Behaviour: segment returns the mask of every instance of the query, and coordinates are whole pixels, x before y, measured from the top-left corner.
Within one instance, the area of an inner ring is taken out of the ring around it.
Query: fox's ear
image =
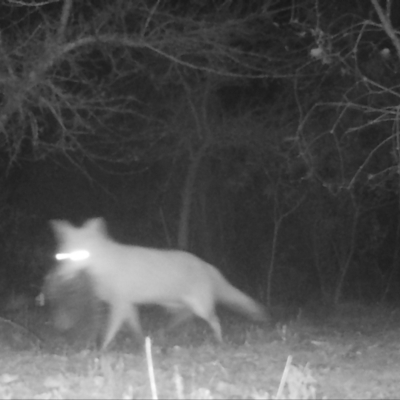
[[[95,218],[93,218],[88,220],[84,223],[82,227],[85,228],[96,231],[105,232],[106,232],[106,223],[104,219],[105,218],[99,217]]]

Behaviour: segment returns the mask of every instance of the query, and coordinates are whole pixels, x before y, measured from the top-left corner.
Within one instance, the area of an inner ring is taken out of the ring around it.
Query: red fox
[[[128,245],[118,243],[109,237],[103,217],[86,220],[82,227],[75,227],[66,221],[52,220],[51,224],[58,243],[58,251],[56,258],[61,261],[57,271],[57,276],[67,280],[83,271],[90,275],[91,289],[97,298],[110,306],[109,319],[102,346],[102,351],[108,346],[125,322],[129,324],[134,333],[143,337],[137,306],[143,304],[154,304],[162,306],[175,315],[174,326],[193,314],[208,322],[217,340],[222,343],[221,325],[215,311],[215,303],[222,303],[234,310],[246,314],[255,320],[261,321],[265,320],[265,312],[262,306],[230,284],[216,268],[190,253],[178,250],[165,250]],[[69,325],[74,322],[66,318],[61,318],[61,324]]]

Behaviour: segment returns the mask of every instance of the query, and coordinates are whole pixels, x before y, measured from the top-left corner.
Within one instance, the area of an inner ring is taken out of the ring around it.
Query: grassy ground
[[[223,345],[215,344],[207,326],[200,321],[189,323],[167,338],[168,347],[160,347],[158,334],[152,335],[151,355],[137,348],[127,332],[122,332],[110,348],[102,355],[87,346],[87,341],[61,337],[48,323],[46,314],[39,310],[15,312],[4,315],[0,321],[0,398],[59,399],[91,398],[96,399],[141,399],[154,397],[154,387],[159,398],[206,399],[337,398],[400,398],[400,383],[398,376],[400,365],[400,311],[381,307],[348,305],[331,314],[305,310],[282,318],[283,311],[277,311],[277,322],[263,326],[252,324],[240,317],[228,316],[222,318],[225,341]],[[143,315],[144,327],[150,333],[164,323],[155,312]],[[152,373],[154,378],[152,391]]]

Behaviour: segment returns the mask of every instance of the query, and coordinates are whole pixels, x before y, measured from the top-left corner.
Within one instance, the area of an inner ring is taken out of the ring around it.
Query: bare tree
[[[68,0],[38,2],[34,8],[30,2],[9,0],[7,4],[8,9],[19,7],[22,16],[29,16],[31,23],[9,26],[3,29],[0,44],[1,63],[0,68],[0,89],[2,96],[0,115],[1,148],[7,152],[11,162],[21,155],[22,149],[30,148],[34,157],[43,157],[56,150],[66,153],[81,152],[87,157],[111,157],[108,150],[106,155],[90,144],[94,138],[109,150],[110,143],[115,145],[113,159],[121,161],[137,156],[129,145],[136,138],[131,132],[123,134],[109,126],[117,117],[146,124],[150,119],[150,110],[146,109],[134,87],[141,78],[147,80],[147,90],[157,91],[174,81],[177,69],[229,77],[257,77],[289,74],[295,59],[288,54],[275,60],[263,51],[272,39],[272,32],[263,33],[262,27],[272,27],[268,20],[273,14],[268,8],[257,8],[256,12],[231,11],[226,3],[219,10],[221,18],[217,21],[212,10],[189,7],[173,8],[161,2],[133,1],[102,2],[99,6],[89,2],[86,6]],[[255,39],[266,41],[261,51],[254,48]],[[275,45],[270,52],[279,47]]]

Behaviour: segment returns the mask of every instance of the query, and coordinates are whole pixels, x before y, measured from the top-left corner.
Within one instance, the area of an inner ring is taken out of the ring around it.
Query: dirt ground
[[[291,398],[309,399],[400,398],[400,381],[398,377],[400,366],[400,310],[379,306],[361,306],[352,304],[341,307],[339,311],[324,314],[307,311],[299,311],[267,325],[255,325],[239,317],[223,321],[225,344],[219,345],[214,343],[206,325],[199,321],[193,321],[169,339],[170,346],[160,347],[155,339],[149,343],[148,352],[135,348],[128,332],[122,332],[115,343],[102,355],[84,344],[65,339],[56,333],[41,314],[8,315],[0,320],[0,399],[113,399],[171,398],[192,399],[258,399]]]

